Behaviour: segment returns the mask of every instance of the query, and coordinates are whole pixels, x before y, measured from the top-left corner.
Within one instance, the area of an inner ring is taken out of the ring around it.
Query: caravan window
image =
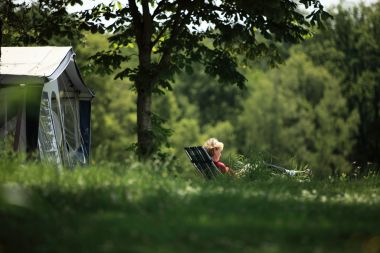
[[[42,95],[40,109],[40,118],[39,127],[38,140],[40,152],[42,157],[49,161],[55,163],[59,165],[61,160],[57,145],[56,135],[54,130],[55,126],[53,126],[53,120],[54,122],[53,115],[54,113],[50,109],[48,93],[43,91]]]
[[[75,86],[70,79],[67,72],[59,78],[60,92],[61,90],[60,99],[61,107],[63,118],[63,122],[66,151],[68,152],[68,156],[70,159],[69,163],[72,167],[77,164],[86,164],[86,156],[84,155],[83,140],[80,130],[79,102],[78,95],[76,92]]]
[[[69,151],[76,151],[80,146],[79,134],[78,130],[79,126],[78,118],[79,120],[77,101],[74,101],[76,100],[69,98],[65,98],[67,99],[62,99],[61,104],[62,102],[62,108],[64,116],[64,129],[67,143]]]
[[[54,126],[56,138],[59,150],[60,149],[61,149],[63,141],[62,140],[62,134],[61,117],[58,101],[55,93],[53,92],[51,96],[51,100],[52,118]]]
[[[67,96],[61,99],[61,103],[64,120],[64,130],[66,141],[66,146],[72,165],[79,163],[82,164],[87,163],[83,152],[82,141],[79,125],[79,104],[77,99],[73,96]]]

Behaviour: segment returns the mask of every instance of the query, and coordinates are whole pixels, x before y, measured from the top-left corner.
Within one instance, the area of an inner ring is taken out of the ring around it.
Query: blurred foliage
[[[84,10],[79,13],[82,28],[93,33],[109,33],[108,39],[109,45],[108,49],[95,52],[91,58],[99,67],[99,71],[109,74],[114,72],[115,78],[131,80],[137,93],[137,153],[141,159],[149,158],[162,144],[166,144],[170,131],[162,126],[163,121],[152,110],[152,95],[167,89],[171,90],[174,76],[185,71],[189,73],[193,72],[194,63],[199,63],[198,68],[202,68],[203,72],[225,86],[232,84],[244,89],[246,80],[239,68],[239,64],[265,56],[271,66],[281,62],[276,42],[298,43],[310,36],[309,30],[311,26],[323,27],[323,21],[331,17],[325,10],[321,2],[316,0],[284,1],[280,3],[275,1],[258,1],[253,4],[238,0],[232,1],[143,1],[131,0],[127,3],[123,2],[100,3],[88,10]],[[207,96],[211,100],[207,107],[221,97],[221,93],[212,96],[214,91]],[[137,66],[124,64],[132,59],[138,61]],[[205,120],[215,120],[216,109]],[[132,54],[125,48],[135,47],[138,53]],[[303,12],[297,7],[304,6]],[[201,23],[208,23],[206,27]],[[256,39],[260,36],[261,40]]]
[[[84,33],[79,36],[46,36],[31,29],[30,14],[16,13],[15,20],[24,19],[22,33],[5,33],[5,45],[73,45],[86,84],[95,91],[92,114],[92,162],[90,166],[64,170],[37,162],[25,162],[25,157],[10,151],[11,142],[0,142],[0,252],[195,252],[355,252],[378,252],[380,248],[378,221],[380,204],[379,161],[379,54],[379,2],[369,7],[359,6],[349,9],[337,8],[334,21],[301,46],[282,45],[279,49],[286,55],[285,65],[277,69],[268,69],[268,62],[249,62],[236,66],[247,78],[245,91],[223,84],[220,79],[207,76],[200,65],[187,64],[187,73],[178,73],[171,84],[173,91],[163,87],[164,96],[156,93],[152,110],[163,128],[155,131],[173,130],[167,141],[149,161],[139,162],[134,153],[136,138],[136,94],[131,80],[114,80],[114,73],[94,67],[89,59],[95,52],[109,50],[108,35]],[[237,177],[223,177],[208,183],[198,177],[183,151],[184,146],[201,145],[209,137],[216,137],[225,143],[222,160],[239,172]],[[315,176],[313,180],[287,177],[269,169],[267,162],[279,164],[289,169],[302,170],[310,168]],[[122,68],[136,68],[137,62],[132,57]],[[125,53],[136,54],[136,48],[124,47]],[[78,0],[55,2],[63,7]],[[249,1],[237,1],[243,6]]]
[[[128,80],[115,80],[112,75],[102,75],[95,70],[88,59],[94,52],[107,48],[107,37],[85,33],[84,38],[84,43],[77,47],[76,52],[78,56],[77,60],[80,66],[85,82],[95,93],[95,98],[93,99],[92,122],[92,133],[93,159],[95,162],[101,160],[119,161],[133,155],[133,143],[136,143],[136,94],[130,90],[132,85]]]
[[[352,145],[350,138],[355,129],[357,120],[356,114],[350,114],[346,107],[346,101],[342,96],[337,81],[324,68],[315,66],[305,54],[293,49],[289,58],[283,67],[265,73],[258,73],[253,77],[251,89],[251,97],[245,101],[244,110],[240,115],[236,127],[238,141],[242,144],[239,151],[246,153],[251,149],[258,151],[269,152],[279,160],[285,162],[293,157],[302,162],[307,162],[317,174],[326,176],[330,174],[331,169],[347,171],[350,167],[346,159]]]
[[[317,64],[325,67],[331,73],[337,77],[343,94],[347,101],[347,106],[349,111],[357,111],[359,118],[358,127],[353,148],[349,155],[349,159],[357,162],[365,166],[367,162],[380,164],[380,69],[380,59],[379,61],[380,49],[379,45],[380,37],[380,33],[378,29],[380,25],[380,2],[378,1],[369,6],[361,4],[348,9],[338,6],[334,20],[329,23],[328,28],[324,32],[319,34],[305,45],[305,51],[313,60]]]
[[[261,58],[257,61],[242,61],[235,67],[246,77],[246,88],[242,90],[235,86],[225,85],[219,78],[208,75],[201,64],[186,64],[186,70],[175,75],[170,87],[162,88],[159,93],[154,95],[152,111],[158,126],[154,133],[163,138],[161,150],[154,159],[159,160],[176,161],[190,171],[191,165],[183,151],[184,146],[202,145],[209,137],[215,137],[226,143],[222,160],[240,153],[249,158],[261,153],[269,154],[266,160],[275,162],[291,169],[307,166],[319,177],[337,176],[350,171],[352,176],[366,175],[366,171],[378,168],[379,160],[379,83],[379,34],[376,29],[379,19],[379,2],[368,7],[360,5],[347,10],[340,6],[332,11],[336,19],[327,23],[325,30],[316,32],[313,37],[301,45],[277,44],[278,49],[285,58],[285,65],[275,70],[268,68],[270,64]],[[110,34],[92,34],[86,32],[71,39],[66,36],[51,36],[45,37],[38,33],[35,35],[47,40],[49,45],[73,45],[85,81],[95,92],[92,115],[92,162],[97,164],[103,161],[122,161],[135,158],[137,125],[136,112],[136,93],[132,79],[115,79],[115,72],[100,68],[91,61],[95,52],[111,50],[114,45],[109,45]],[[121,68],[137,69],[137,48],[130,44],[118,49],[123,54],[132,56]],[[17,43],[17,33],[13,39],[7,34],[4,41],[6,45],[45,44],[45,42],[29,41]],[[204,40],[205,44],[211,46],[212,40]],[[33,12],[36,5],[26,10]]]
[[[217,122],[228,121],[235,121],[237,118],[236,111],[242,109],[242,100],[247,97],[246,89],[240,89],[236,86],[224,85],[215,78],[209,76],[197,65],[193,67],[193,72],[179,75],[175,84],[175,95],[185,95],[197,107],[200,112],[199,116],[200,124],[203,126],[207,124],[211,124],[216,125]],[[185,110],[185,107],[180,109]]]
[[[233,179],[225,178],[206,183],[199,178],[179,176],[167,170],[172,165],[156,164],[152,161],[143,163],[130,160],[119,163],[104,162],[95,166],[58,171],[53,167],[38,163],[26,163],[16,157],[7,160],[3,158],[0,168],[0,244],[3,252],[166,252],[211,252],[332,252],[376,252],[380,246],[378,235],[379,230],[377,221],[380,207],[379,176],[372,176],[352,181],[344,176],[330,180],[301,182],[288,178],[268,175],[263,171],[250,174],[252,178]],[[255,162],[260,165],[260,157]]]
[[[55,41],[54,45],[73,45],[80,40],[82,36],[80,30],[80,23],[75,14],[71,14],[67,12],[67,6],[83,2],[80,0],[53,0],[24,1],[4,0],[0,2],[0,24],[2,24],[0,32],[1,33],[0,46],[19,46],[42,45],[48,45]]]

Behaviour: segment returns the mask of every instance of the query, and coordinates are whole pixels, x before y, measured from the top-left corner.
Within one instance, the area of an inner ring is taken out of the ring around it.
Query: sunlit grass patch
[[[18,240],[28,245],[28,252],[54,251],[97,252],[123,252],[127,251],[148,252],[191,252],[195,250],[209,252],[229,252],[233,251],[254,252],[358,252],[364,247],[377,247],[375,238],[380,233],[376,222],[380,209],[379,178],[374,176],[360,180],[319,180],[301,181],[286,177],[270,175],[240,178],[222,177],[217,180],[207,181],[167,170],[161,171],[147,163],[134,162],[121,164],[105,163],[88,167],[80,167],[73,170],[61,170],[37,163],[13,160],[0,164],[0,245],[8,252],[25,252],[25,247],[19,245]]]

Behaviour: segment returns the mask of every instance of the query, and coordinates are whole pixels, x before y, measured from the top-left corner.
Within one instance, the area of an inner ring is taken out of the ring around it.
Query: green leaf
[[[185,68],[186,73],[190,75],[193,74],[194,70],[193,72],[193,69],[191,65],[186,65]]]
[[[116,4],[119,10],[121,10],[123,8],[121,3],[118,1],[117,0]]]

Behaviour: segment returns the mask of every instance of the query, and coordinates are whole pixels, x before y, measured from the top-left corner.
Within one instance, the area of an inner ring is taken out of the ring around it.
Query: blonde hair
[[[224,147],[224,144],[216,139],[217,138],[210,138],[205,142],[203,146],[206,150],[210,156],[213,156],[216,149],[220,149],[220,151],[222,151]]]

